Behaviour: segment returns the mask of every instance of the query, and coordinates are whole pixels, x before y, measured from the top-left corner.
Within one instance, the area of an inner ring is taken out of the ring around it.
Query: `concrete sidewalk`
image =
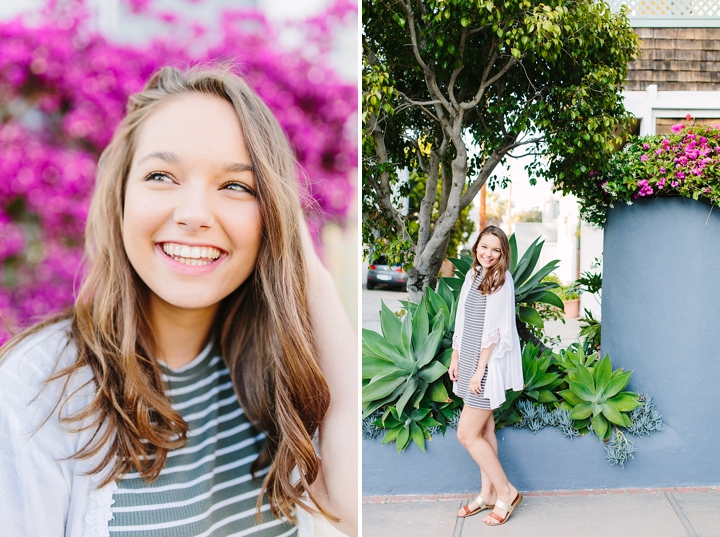
[[[479,537],[483,536],[552,537],[720,537],[720,486],[716,487],[672,488],[526,492],[522,501],[506,525],[488,528],[482,521],[487,512],[463,519],[456,518],[457,509],[470,501],[470,495],[364,497],[362,509],[362,537]]]

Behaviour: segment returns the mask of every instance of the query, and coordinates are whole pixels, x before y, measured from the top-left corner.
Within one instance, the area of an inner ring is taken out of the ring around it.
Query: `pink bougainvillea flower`
[[[677,124],[673,126],[672,125],[671,130],[674,134],[678,132],[684,128],[684,124]]]
[[[335,0],[326,11],[306,22],[270,23],[260,12],[231,9],[224,11],[212,33],[169,3],[152,0],[121,0],[132,17],[150,17],[155,27],[166,28],[174,36],[130,45],[112,42],[96,32],[90,12],[93,2],[46,0],[46,8],[26,20],[21,17],[0,21],[0,146],[0,311],[5,320],[21,328],[32,319],[65,309],[74,300],[73,289],[82,279],[82,239],[98,158],[124,115],[129,95],[141,90],[148,77],[160,67],[228,62],[247,80],[274,113],[292,145],[298,163],[299,189],[309,214],[308,225],[316,237],[326,220],[344,221],[353,204],[358,146],[352,123],[357,119],[357,86],[344,82],[328,65],[335,31],[347,27],[357,12],[357,4],[347,0]],[[296,49],[286,48],[281,37],[287,31],[301,38]],[[0,343],[8,337],[0,321]]]
[[[690,121],[692,118],[691,114],[688,114],[684,117],[686,117],[686,120]]]
[[[640,159],[642,162],[646,162],[648,158],[646,154],[643,154]]]

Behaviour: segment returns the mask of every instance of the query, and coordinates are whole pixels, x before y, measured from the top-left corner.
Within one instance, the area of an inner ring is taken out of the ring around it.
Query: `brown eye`
[[[238,192],[246,192],[256,197],[256,192],[248,186],[240,182],[234,181],[226,184],[221,188]]]
[[[169,175],[163,172],[153,172],[146,176],[145,181],[163,182],[173,182]]]

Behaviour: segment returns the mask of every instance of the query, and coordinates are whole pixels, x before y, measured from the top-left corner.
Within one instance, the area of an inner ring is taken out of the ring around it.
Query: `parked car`
[[[385,257],[381,256],[368,266],[368,273],[366,286],[369,291],[380,285],[406,290],[407,282],[407,275],[400,264],[393,265],[389,265]]]

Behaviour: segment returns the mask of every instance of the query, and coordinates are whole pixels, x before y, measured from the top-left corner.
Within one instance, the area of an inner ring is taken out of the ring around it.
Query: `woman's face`
[[[498,263],[502,255],[501,242],[499,238],[491,233],[487,233],[480,240],[476,250],[476,254],[478,261],[484,270],[489,269]]]
[[[259,204],[255,195],[256,183],[240,123],[231,104],[217,97],[198,93],[173,96],[158,107],[140,126],[126,188],[123,228],[124,246],[130,262],[152,293],[151,304],[156,297],[175,308],[196,310],[209,308],[213,311],[219,302],[245,281],[254,269],[261,243],[262,225]]]

